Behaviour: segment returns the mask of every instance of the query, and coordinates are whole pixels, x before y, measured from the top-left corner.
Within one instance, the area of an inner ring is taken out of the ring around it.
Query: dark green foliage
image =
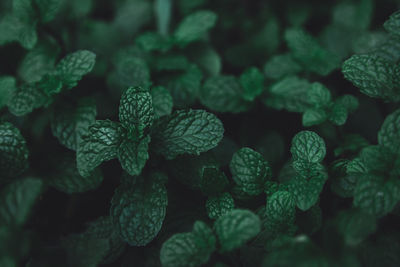
[[[0,266],[53,267],[138,266],[151,267],[366,266],[400,266],[400,68],[400,21],[399,0],[280,1],[144,0],[0,0]]]

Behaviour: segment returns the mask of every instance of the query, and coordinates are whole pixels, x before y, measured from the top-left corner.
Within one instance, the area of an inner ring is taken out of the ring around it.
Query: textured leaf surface
[[[22,173],[27,169],[29,164],[28,159],[28,149],[25,140],[18,129],[10,123],[4,122],[0,124],[0,176],[3,178],[9,178],[16,177]]]
[[[138,141],[126,139],[122,141],[118,149],[118,158],[120,162],[123,169],[129,174],[133,176],[140,174],[147,161],[149,157],[148,152],[148,145],[150,141],[150,136],[147,136],[142,139]]]
[[[160,259],[163,267],[193,267],[200,266],[208,262],[209,258],[214,251],[216,246],[216,239],[212,231],[207,225],[200,221],[196,221],[192,232],[175,234],[162,244],[160,255]]]
[[[265,160],[262,155],[255,151],[247,147],[241,149],[234,154],[230,163],[230,169],[233,176],[233,180],[241,187],[243,191],[251,195],[257,195],[263,192],[265,182],[271,178],[271,170],[268,164]]]
[[[285,109],[291,112],[303,112],[310,106],[308,100],[307,94],[310,87],[310,83],[307,80],[301,79],[295,76],[289,76],[273,84],[269,89],[269,94],[263,101],[266,106],[271,107],[278,110]]]
[[[152,99],[150,93],[146,90],[139,87],[129,87],[124,93],[121,98],[119,108],[119,117],[120,121],[125,128],[129,129],[130,132],[134,132],[134,136],[135,138],[143,136],[144,131],[151,127],[154,117],[154,113]]]
[[[367,213],[380,217],[388,213],[393,210],[393,209],[400,200],[400,181],[397,179],[391,179],[385,182],[382,177],[371,175],[364,175],[359,178],[354,193],[353,205],[360,208]]]
[[[212,196],[207,199],[206,205],[206,209],[208,216],[212,219],[216,219],[232,210],[234,207],[234,201],[232,197],[229,193],[225,192],[218,196]]]
[[[314,132],[310,131],[302,131],[294,136],[290,150],[292,154],[294,160],[301,160],[306,161],[312,163],[317,163],[322,161],[325,156],[326,152],[325,143],[323,139],[318,135]]]
[[[172,159],[181,154],[195,154],[197,155],[202,152],[205,152],[213,148],[219,143],[223,136],[224,129],[220,120],[214,115],[203,110],[190,110],[188,111],[180,110],[167,117],[163,117],[158,124],[154,127],[152,137],[153,141],[152,144],[156,152],[164,155],[168,159]]]
[[[312,83],[310,88],[308,92],[309,102],[315,106],[316,107],[324,107],[328,105],[331,101],[331,94],[328,88],[327,88],[322,84],[317,82],[313,82],[315,83]]]
[[[67,88],[71,88],[76,86],[78,81],[80,81],[84,75],[88,74],[93,68],[95,64],[96,55],[90,51],[84,50],[79,50],[79,51],[69,54],[65,57],[57,64],[56,69],[57,74],[61,77],[63,83]]]
[[[1,108],[8,103],[9,100],[16,89],[16,81],[14,77],[10,76],[1,76],[0,79],[0,108]]]
[[[295,200],[290,192],[284,191],[278,191],[268,198],[267,203],[266,214],[269,220],[273,221],[274,223],[281,224],[289,224],[294,222],[295,216]]]
[[[108,120],[99,120],[89,127],[87,135],[82,136],[82,141],[78,144],[77,155],[77,167],[81,176],[86,176],[90,175],[90,172],[104,161],[110,160],[116,157],[118,148],[122,140],[122,132],[119,124]]]
[[[253,101],[255,97],[256,97],[261,94],[264,89],[264,75],[257,68],[253,67],[252,67],[248,69],[240,76],[240,83],[243,89],[243,98],[248,101]]]
[[[235,209],[222,216],[215,222],[214,226],[219,242],[221,246],[221,252],[231,251],[242,246],[248,241],[256,236],[260,232],[261,228],[261,222],[258,216],[248,210]]]
[[[353,55],[352,57],[345,61],[342,67],[342,71],[345,78],[351,82],[362,91],[361,92],[371,97],[382,98],[387,100],[396,101],[400,100],[400,95],[398,90],[399,84],[399,70],[396,65],[379,57],[367,55]]]
[[[152,99],[154,114],[155,117],[157,118],[171,114],[173,106],[173,99],[169,91],[163,87],[162,86],[158,86],[153,88],[150,92]]]
[[[242,98],[242,90],[240,84],[234,76],[221,75],[219,76],[211,77],[205,81],[200,91],[199,99],[202,104],[211,110],[218,112],[229,112],[236,113],[241,112],[247,109],[247,105]]]
[[[302,177],[296,177],[292,179],[288,186],[288,190],[292,193],[296,202],[297,207],[301,210],[305,211],[309,209],[317,203],[319,199],[319,195],[322,190],[325,180],[320,177],[317,177],[309,181],[306,180]]]
[[[27,220],[32,208],[39,196],[42,192],[44,188],[43,183],[41,180],[34,178],[26,178],[17,180],[3,188],[3,189],[0,195],[0,225],[17,226],[22,226]]]
[[[393,13],[390,17],[384,24],[384,28],[389,32],[392,34],[399,36],[400,34],[400,12],[398,11],[394,13]]]
[[[163,183],[150,179],[145,179],[145,177],[138,177],[137,183],[130,187],[127,187],[123,185],[117,189],[111,202],[111,216],[113,221],[113,225],[117,228],[122,239],[127,242],[132,246],[145,246],[154,239],[160,230],[166,213],[167,199],[167,194],[166,189]]]
[[[17,116],[22,116],[27,114],[31,112],[35,109],[43,106],[48,101],[48,97],[38,88],[36,84],[26,84],[17,89],[12,95],[8,102],[8,108],[11,113]]]
[[[103,180],[103,176],[100,169],[96,169],[89,175],[83,178],[79,173],[77,167],[75,155],[72,153],[68,153],[60,159],[57,159],[55,166],[55,170],[52,172],[51,177],[52,177],[49,183],[57,189],[68,194],[85,192],[91,190],[95,189],[99,187]]]
[[[212,11],[200,10],[184,18],[184,19],[179,25],[174,34],[175,41],[179,44],[183,46],[190,42],[195,41],[199,39],[211,28],[215,25],[217,19],[217,15]]]
[[[400,151],[400,109],[387,116],[378,133],[378,140],[379,144],[386,147],[395,153],[399,153]]]
[[[90,125],[94,124],[97,113],[96,105],[93,99],[81,99],[76,106],[72,106],[67,104],[57,106],[54,115],[51,125],[52,132],[55,137],[59,140],[59,142],[68,148],[73,150],[77,150],[78,145],[82,138],[82,136],[86,134]]]

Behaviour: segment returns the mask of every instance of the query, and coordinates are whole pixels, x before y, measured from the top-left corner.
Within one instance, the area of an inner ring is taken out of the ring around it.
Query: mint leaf
[[[234,154],[230,163],[230,169],[233,176],[233,180],[242,188],[242,190],[250,195],[257,195],[263,192],[265,182],[271,178],[271,170],[268,164],[265,160],[262,155],[255,151],[247,147],[241,149]]]
[[[400,36],[400,12],[398,11],[394,13],[393,13],[387,21],[383,25],[385,29],[386,30],[390,33],[394,35]]]
[[[294,58],[306,69],[310,71],[323,76],[327,75],[340,66],[340,58],[336,55],[332,53],[324,48],[310,35],[303,30],[298,28],[292,28],[285,31],[284,37],[289,48]]]
[[[66,56],[57,64],[56,68],[56,72],[60,77],[64,86],[68,88],[72,88],[76,86],[77,82],[81,80],[83,76],[91,72],[95,64],[96,55],[92,52],[85,50],[80,50],[73,53],[71,53]]]
[[[318,135],[314,132],[310,131],[302,131],[295,135],[292,140],[291,151],[294,161],[300,160],[312,163],[317,163],[322,161],[325,156],[326,152],[325,143],[323,139]]]
[[[378,143],[383,146],[386,147],[393,152],[399,154],[400,152],[400,109],[399,109],[387,116],[378,133]]]
[[[214,12],[205,10],[201,10],[191,14],[184,18],[177,28],[174,33],[175,42],[176,42],[181,46],[186,46],[189,42],[195,41],[199,39],[211,28],[216,24],[217,16]]]
[[[235,209],[218,218],[214,224],[214,228],[221,246],[220,252],[225,252],[233,250],[242,246],[248,241],[256,236],[260,232],[261,228],[261,222],[258,216],[249,210]]]
[[[396,205],[400,200],[400,182],[397,178],[386,180],[382,177],[367,174],[359,177],[354,193],[353,206],[358,207],[365,212],[376,216],[381,217],[393,210]]]
[[[218,112],[228,112],[237,113],[245,111],[249,105],[242,100],[242,90],[240,84],[234,76],[221,75],[219,76],[211,77],[206,80],[200,91],[199,97],[200,101],[203,105],[211,110]]]
[[[306,110],[305,111],[302,116],[302,123],[304,127],[308,127],[320,124],[327,120],[328,116],[326,112],[322,109],[310,108]]]
[[[124,93],[121,98],[119,108],[119,119],[121,123],[125,128],[129,130],[129,133],[134,135],[128,137],[134,138],[138,138],[142,137],[144,133],[150,128],[153,122],[154,116],[153,106],[152,99],[150,93],[146,90],[139,87],[129,87]]]
[[[242,97],[246,100],[248,101],[252,101],[263,92],[264,88],[264,77],[262,73],[256,67],[252,67],[245,70],[240,77],[240,83],[243,89]]]
[[[113,226],[112,221],[110,216],[102,216],[93,221],[89,223],[87,229],[83,235],[90,239],[96,239],[101,242],[103,242],[103,240],[107,240],[109,249],[103,258],[100,264],[107,264],[112,263],[119,258],[124,251],[127,244],[120,238],[119,234]]]
[[[295,200],[290,192],[284,191],[277,191],[269,197],[267,201],[266,214],[269,220],[276,224],[293,224],[295,217]]]
[[[91,174],[86,177],[82,177],[79,172],[77,168],[76,159],[74,153],[68,153],[61,158],[56,160],[55,169],[51,174],[51,178],[49,182],[50,185],[61,191],[69,194],[76,193],[80,193],[95,189],[99,187],[103,180],[103,176],[100,169],[95,169]]]
[[[348,111],[346,107],[339,102],[335,102],[331,108],[331,111],[329,115],[329,120],[334,124],[339,126],[344,125],[348,117]]]
[[[28,158],[28,149],[25,140],[18,129],[10,123],[6,122],[2,122],[0,125],[0,175],[3,179],[6,178],[15,178],[22,173],[27,169],[29,165]]]
[[[378,57],[369,55],[354,55],[344,62],[342,68],[342,72],[345,78],[351,82],[362,91],[361,92],[371,97],[380,98],[391,101],[396,101],[400,100],[400,94],[398,93],[399,81],[399,70],[397,65]]]
[[[150,92],[152,99],[152,101],[154,113],[155,118],[157,118],[171,114],[173,106],[173,99],[169,91],[163,87],[161,86],[156,86],[158,87],[153,87]]]
[[[97,113],[96,109],[96,105],[93,99],[83,98],[74,106],[67,104],[63,104],[56,107],[52,121],[51,125],[51,129],[53,134],[59,141],[62,144],[68,148],[73,150],[77,150],[78,145],[82,138],[82,136],[86,134],[88,130],[88,127],[94,123]]]
[[[170,116],[161,118],[152,130],[153,147],[155,151],[168,159],[172,159],[181,154],[193,154],[197,155],[202,152],[205,152],[213,148],[219,143],[223,136],[224,129],[220,120],[214,115],[202,110],[180,110],[175,112]]]
[[[209,218],[213,219],[217,219],[221,216],[227,213],[234,208],[234,201],[232,197],[229,193],[225,192],[217,196],[212,196],[207,199],[206,204],[206,210],[209,217]]]
[[[316,107],[324,107],[328,106],[331,102],[331,94],[328,88],[327,88],[322,84],[317,82],[313,82],[315,83],[312,83],[310,88],[308,92],[309,102]]]
[[[42,181],[38,179],[34,178],[25,178],[23,179],[17,180],[3,188],[0,197],[0,224],[6,226],[21,226],[27,221],[33,207],[36,201],[45,188]]]
[[[148,152],[148,145],[150,141],[150,136],[147,136],[142,139],[138,141],[126,139],[122,141],[118,149],[118,158],[120,162],[123,169],[129,174],[133,176],[140,174],[147,161],[149,157]]]
[[[286,76],[291,76],[301,71],[302,67],[297,63],[296,62],[290,54],[283,54],[281,55],[277,55],[273,56],[268,60],[264,66],[264,73],[267,78],[273,79],[275,80],[283,78]]]
[[[327,178],[321,175],[313,176],[308,182],[304,177],[297,176],[292,179],[288,184],[288,188],[289,192],[291,192],[295,199],[297,207],[301,210],[305,211],[309,209],[317,203],[319,199],[319,195],[323,188],[323,186]]]
[[[196,221],[192,232],[175,234],[162,244],[160,255],[160,259],[163,267],[195,267],[207,263],[216,246],[216,239],[212,231],[207,225],[200,221]]]
[[[289,76],[277,82],[270,86],[268,90],[268,96],[262,102],[267,106],[278,110],[285,109],[291,112],[303,112],[310,107],[308,96],[307,95],[310,87],[310,83],[305,79],[301,79],[295,76]]]
[[[111,208],[110,212],[114,227],[116,227],[122,239],[127,242],[132,246],[145,246],[154,239],[160,230],[166,213],[167,199],[167,194],[166,189],[163,183],[157,181],[151,177],[138,177],[137,182],[132,186],[121,185],[115,192],[111,202]]]
[[[16,81],[14,77],[10,76],[1,76],[0,79],[0,108],[1,108],[7,104],[12,95],[16,90]]]
[[[54,19],[58,12],[61,6],[62,2],[62,0],[34,0],[38,9],[39,15],[41,19],[42,22],[45,23],[50,21]]]
[[[45,105],[49,99],[38,87],[37,84],[25,84],[16,90],[11,96],[9,100],[7,105],[10,112],[16,116],[23,116],[31,112],[35,109],[41,107]]]
[[[107,120],[99,120],[90,126],[86,135],[82,136],[81,141],[78,145],[77,152],[77,167],[80,174],[85,177],[89,175],[92,170],[98,166],[104,161],[110,160],[116,157],[117,155],[118,148],[122,140],[121,126],[117,123]]]

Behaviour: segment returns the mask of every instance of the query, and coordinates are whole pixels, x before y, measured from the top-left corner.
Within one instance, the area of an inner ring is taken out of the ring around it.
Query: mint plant
[[[100,1],[82,0],[2,0],[0,7],[0,266],[52,267],[137,266],[165,267],[210,266],[220,267],[289,266],[400,266],[400,233],[398,228],[400,209],[400,100],[400,13],[398,0],[283,1],[139,0]]]

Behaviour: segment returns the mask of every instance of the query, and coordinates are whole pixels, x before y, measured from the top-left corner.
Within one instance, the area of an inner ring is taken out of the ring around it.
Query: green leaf
[[[11,96],[9,100],[7,105],[10,112],[16,116],[23,116],[31,112],[35,109],[44,106],[49,100],[47,96],[38,88],[37,84],[25,84],[18,88]]]
[[[68,153],[61,158],[57,158],[54,162],[55,170],[51,172],[51,178],[49,182],[50,185],[61,191],[69,194],[76,193],[80,193],[88,191],[93,190],[99,187],[103,180],[103,176],[99,168],[95,169],[90,175],[86,177],[82,177],[79,173],[77,167],[75,155],[72,153]]]
[[[153,122],[154,116],[153,106],[152,99],[150,93],[146,90],[139,87],[129,87],[124,93],[121,98],[119,108],[119,119],[122,125],[128,130],[130,135],[129,138],[139,138],[143,136],[146,131],[150,128]]]
[[[213,148],[219,143],[223,136],[224,130],[222,123],[216,116],[203,110],[180,110],[175,112],[170,116],[161,118],[159,122],[152,129],[153,148],[157,153],[161,154],[168,159],[172,159],[181,154],[193,154],[197,155],[202,152],[205,152]]]
[[[361,211],[356,209],[341,211],[337,218],[338,231],[343,235],[346,244],[352,246],[358,245],[360,243],[370,235],[376,231],[376,218],[372,215]]]
[[[58,49],[55,45],[51,43],[44,42],[38,44],[35,48],[28,52],[23,59],[18,68],[18,76],[23,80],[28,83],[40,81],[43,76],[53,70],[55,63],[57,57],[60,49]]]
[[[122,185],[116,190],[111,202],[111,208],[110,213],[113,221],[113,225],[117,228],[121,238],[132,246],[145,246],[155,238],[160,230],[166,213],[167,201],[168,203],[166,189],[163,183],[157,181],[152,177],[138,177],[137,182],[133,185],[129,187]]]
[[[268,164],[265,160],[262,155],[255,151],[249,148],[245,147],[236,152],[233,156],[229,166],[231,171],[233,180],[242,188],[242,190],[250,195],[257,195],[263,192],[265,182],[271,178],[271,170]]]
[[[266,106],[276,109],[280,110],[285,109],[291,112],[303,112],[310,107],[308,96],[307,96],[310,84],[307,80],[301,79],[295,76],[285,77],[284,79],[273,84],[268,90],[269,94],[263,101]]]
[[[260,232],[261,228],[261,222],[258,216],[249,210],[235,209],[231,211],[218,218],[214,224],[214,228],[218,238],[221,247],[219,251],[224,252],[230,251],[240,247],[253,238]]]
[[[386,30],[390,33],[394,35],[400,36],[400,12],[398,11],[394,13],[389,17],[389,18],[383,25],[385,29]]]
[[[98,239],[101,243],[104,239],[108,240],[109,250],[103,258],[101,262],[103,264],[107,264],[112,263],[119,258],[124,251],[127,244],[120,238],[119,234],[113,226],[112,221],[110,216],[103,216],[98,218],[94,221],[90,222],[87,229],[84,233],[84,236],[93,239]]]
[[[123,139],[123,135],[120,124],[118,123],[107,120],[99,120],[90,126],[86,135],[82,136],[81,141],[78,145],[77,152],[77,167],[80,174],[85,177],[90,175],[90,172],[104,161],[110,160],[116,157],[119,145]]]
[[[399,69],[397,65],[378,57],[369,55],[354,55],[344,62],[342,68],[342,72],[345,78],[351,82],[362,91],[361,92],[371,97],[380,98],[391,101],[400,101],[400,94],[398,93],[399,81]]]
[[[195,64],[199,66],[205,75],[210,76],[216,76],[220,74],[222,67],[222,60],[219,54],[212,47],[201,44],[193,49],[191,49],[191,59]]]
[[[304,177],[296,176],[289,182],[288,187],[289,192],[291,192],[295,199],[297,207],[301,210],[305,211],[309,209],[317,203],[319,199],[319,195],[323,188],[326,178],[322,176],[318,176],[312,177],[308,182]]]
[[[62,0],[35,0],[36,6],[38,9],[41,20],[41,21],[45,23],[50,21],[54,19],[58,12],[61,6],[62,2]]]
[[[218,112],[226,112],[237,113],[245,111],[248,107],[248,104],[243,101],[242,96],[242,89],[237,79],[233,76],[223,75],[208,78],[204,83],[200,90],[199,98],[201,103],[206,107],[211,110]]]
[[[214,12],[205,10],[200,10],[193,13],[184,18],[177,28],[174,33],[175,42],[176,42],[181,46],[185,46],[189,43],[195,41],[199,39],[211,28],[215,25],[217,20],[217,16]]]
[[[348,111],[346,107],[339,102],[335,102],[332,107],[329,116],[329,120],[334,124],[339,126],[344,125],[348,117]]]
[[[378,133],[378,143],[383,146],[386,147],[394,153],[400,154],[400,109],[399,109],[387,116]]]
[[[0,174],[1,178],[12,178],[16,177],[22,173],[27,169],[29,165],[28,158],[28,149],[25,140],[18,129],[10,123],[6,122],[2,122],[0,125]]]
[[[353,112],[358,108],[359,104],[359,102],[357,98],[351,95],[346,95],[346,94],[342,96],[337,98],[335,102],[335,103],[339,104],[343,106],[347,109],[348,112]]]
[[[294,58],[306,69],[310,71],[323,76],[327,75],[340,66],[340,58],[336,55],[332,53],[324,48],[318,43],[316,39],[303,30],[298,28],[292,28],[285,31],[284,37],[289,48]]]
[[[325,107],[329,105],[331,103],[332,99],[331,94],[328,88],[327,88],[322,84],[318,82],[313,82],[315,83],[312,83],[308,93],[309,102],[313,105],[318,108],[321,107]]]
[[[163,116],[170,115],[172,111],[173,105],[173,99],[169,91],[163,87],[161,86],[156,86],[158,87],[153,87],[150,92],[152,99],[152,101],[154,113],[155,118],[159,118]]]
[[[31,21],[27,22],[24,18],[30,19],[29,15],[25,16],[19,17],[15,15],[9,14],[4,16],[0,23],[0,45],[15,41],[19,42],[24,49],[30,49],[34,48],[36,44],[38,39],[36,31],[36,27],[37,21]]]
[[[353,206],[358,207],[365,212],[379,217],[383,216],[393,210],[400,200],[400,181],[396,178],[385,181],[383,177],[372,175],[367,174],[359,177],[354,193]]]
[[[212,196],[207,199],[206,204],[206,209],[208,216],[212,219],[216,219],[232,210],[234,207],[234,201],[232,197],[229,193],[225,192],[217,196]]]
[[[82,77],[92,71],[95,64],[96,56],[94,53],[86,50],[80,50],[73,53],[70,53],[59,62],[56,67],[56,72],[60,77],[64,86],[68,88],[72,88],[76,86],[78,82],[82,79]]]
[[[212,231],[207,225],[200,221],[196,221],[192,232],[175,234],[162,244],[160,255],[160,259],[163,267],[193,267],[200,266],[207,263],[216,246],[216,239]]]
[[[22,179],[16,180],[14,182],[4,187],[0,195],[0,225],[17,226],[22,226],[27,220],[36,201],[44,189],[43,183],[40,179],[32,178],[26,178]]]
[[[311,163],[318,163],[322,161],[325,156],[326,152],[325,143],[323,139],[319,135],[314,132],[310,131],[301,131],[293,137],[290,151],[291,151],[294,161],[299,160],[305,161]]]
[[[118,158],[120,162],[123,169],[129,174],[133,176],[139,175],[144,167],[149,157],[148,152],[148,145],[150,141],[150,136],[147,136],[142,139],[138,141],[134,140],[126,139],[122,141],[118,149]]]
[[[171,16],[172,10],[172,1],[170,0],[156,0],[154,4],[154,9],[156,17],[158,31],[161,35],[165,36],[168,34]]]
[[[269,197],[267,201],[266,214],[269,220],[276,224],[290,224],[294,223],[295,215],[296,211],[295,209],[296,203],[293,197],[290,192],[284,191],[276,191],[273,195]]]
[[[248,101],[252,101],[263,92],[264,88],[264,75],[260,72],[258,68],[254,67],[252,67],[245,70],[240,77],[240,83],[243,89],[242,97],[246,100]]]
[[[151,32],[146,32],[142,34],[141,34],[135,39],[135,43],[141,48],[146,51],[160,51],[165,52],[169,50],[172,46],[173,44],[171,39],[167,37],[165,37],[157,33]]]
[[[1,76],[0,79],[0,108],[1,108],[7,104],[12,95],[16,90],[16,81],[14,77],[10,76]]]
[[[168,82],[167,89],[170,91],[173,98],[174,105],[179,108],[188,107],[192,106],[198,97],[202,79],[203,79],[203,75],[200,69],[195,65],[191,64],[184,73],[180,75],[174,79],[172,79]]]
[[[96,105],[93,99],[86,98],[82,98],[76,105],[71,105],[66,103],[60,105],[56,107],[51,124],[51,129],[53,134],[59,141],[62,144],[68,148],[73,150],[77,150],[78,145],[82,138],[82,136],[86,134],[90,125],[94,124],[97,113],[96,109]]]
[[[264,73],[267,78],[273,79],[275,80],[283,78],[286,76],[290,76],[295,74],[301,71],[302,67],[297,63],[296,62],[290,54],[283,54],[281,55],[277,55],[273,56],[268,60],[264,66]]]
[[[306,110],[305,111],[302,116],[302,123],[304,127],[308,127],[320,124],[326,121],[328,117],[328,116],[324,110],[322,109],[310,108]]]

